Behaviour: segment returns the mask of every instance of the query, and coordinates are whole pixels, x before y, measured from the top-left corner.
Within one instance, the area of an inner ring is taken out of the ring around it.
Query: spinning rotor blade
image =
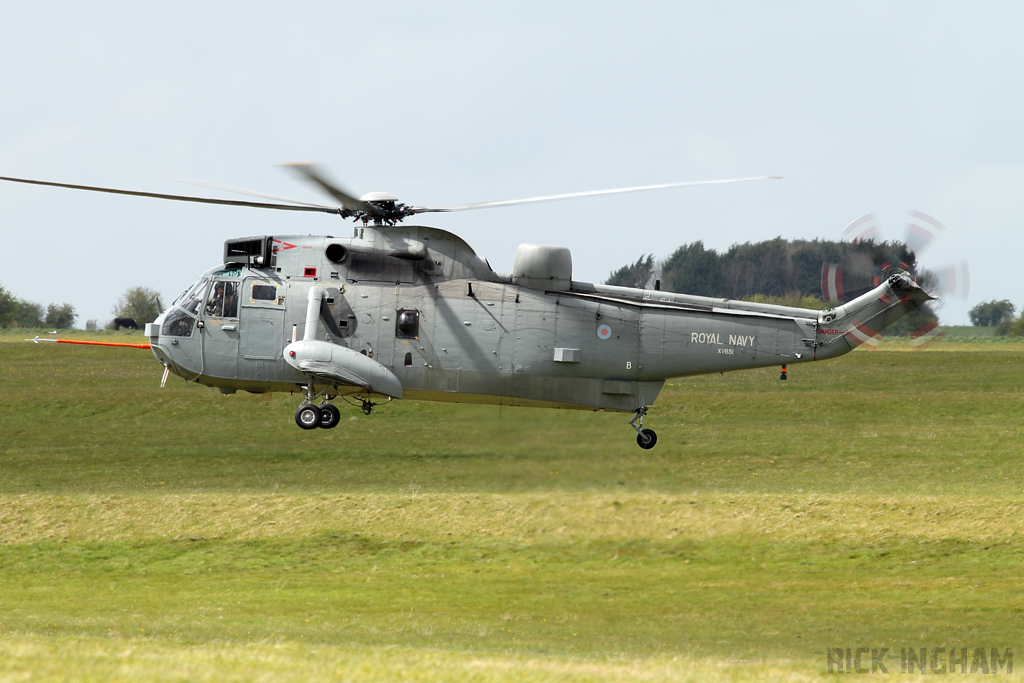
[[[955,263],[938,268],[928,270],[937,292],[941,296],[950,296],[962,300],[967,300],[969,293],[969,269],[966,259]]]
[[[0,176],[0,180],[29,184],[58,187],[108,193],[199,203],[214,204],[297,211],[310,211],[339,214],[340,210],[336,208],[308,205],[304,206],[241,201],[237,200],[216,199],[156,193],[126,190],[93,186],[79,185]]]
[[[317,171],[317,164],[301,163],[288,163],[280,165],[290,168],[309,181],[335,198],[346,209],[363,212],[373,216],[380,214],[379,208],[358,199],[341,189],[335,184],[329,181]]]
[[[328,209],[337,212],[337,209],[333,207],[301,200],[277,196],[206,181],[190,180],[180,180],[179,182],[215,190],[279,201],[287,202],[298,205]]]
[[[875,214],[870,213],[857,219],[846,226],[842,233],[842,240],[848,241],[856,244],[864,240],[870,239],[874,239],[878,236],[879,224]]]
[[[910,211],[906,229],[905,244],[918,255],[935,240],[946,232],[946,227],[932,217],[917,211]]]
[[[969,268],[965,259],[951,264],[939,267],[928,268],[924,271],[935,287],[940,295],[952,296],[965,301],[969,293]],[[936,219],[922,212],[910,211],[906,228],[905,243],[918,255],[947,232],[947,228]]]
[[[693,181],[593,191],[588,191],[519,199],[489,201],[442,207],[415,207],[410,213],[441,212],[447,212],[545,202],[582,197],[628,193],[691,186],[744,182],[774,179],[781,179],[781,176],[756,177],[702,181]]]

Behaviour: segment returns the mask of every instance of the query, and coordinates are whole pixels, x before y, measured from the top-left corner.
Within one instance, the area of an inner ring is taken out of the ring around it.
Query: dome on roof
[[[360,200],[364,202],[385,201],[398,201],[398,198],[390,193],[377,191],[379,192],[370,192],[363,195]]]

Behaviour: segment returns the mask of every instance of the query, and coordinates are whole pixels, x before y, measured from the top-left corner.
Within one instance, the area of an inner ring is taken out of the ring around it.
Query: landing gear
[[[635,416],[630,421],[630,425],[634,428],[637,433],[637,442],[640,447],[644,449],[651,449],[657,444],[657,436],[653,429],[643,429],[643,417],[648,413],[648,406],[642,406],[635,411]]]
[[[644,449],[651,449],[657,444],[657,435],[652,429],[641,429],[637,437],[637,442],[640,447]]]
[[[298,408],[295,414],[295,421],[300,428],[308,430],[314,429],[320,426],[323,414],[320,408],[315,405],[309,403],[305,403]]]
[[[295,414],[295,421],[300,428],[308,430],[317,428],[330,429],[336,426],[340,420],[340,411],[336,407],[329,403],[327,393],[330,387],[324,389],[317,394],[312,384],[302,386],[304,397],[304,402],[297,410]],[[317,399],[322,399],[318,405],[314,403]]]
[[[333,429],[339,424],[341,417],[340,410],[329,401],[339,397],[336,393],[337,387],[331,384],[318,392],[312,383],[305,385],[299,385],[304,397],[302,404],[295,413],[295,421],[300,428],[308,430],[317,428],[328,429]],[[370,415],[379,404],[371,401],[368,396],[364,398],[358,397],[361,402],[361,409],[364,414]],[[359,405],[346,396],[340,399],[351,405]],[[390,407],[390,397],[385,408]]]
[[[340,410],[332,404],[325,402],[319,406],[320,412],[320,418],[319,427],[325,429],[331,429],[337,426],[340,420]]]

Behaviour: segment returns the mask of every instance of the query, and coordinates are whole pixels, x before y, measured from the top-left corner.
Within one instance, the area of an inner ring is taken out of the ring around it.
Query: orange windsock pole
[[[78,340],[41,338],[37,336],[33,339],[28,339],[25,341],[31,341],[35,343],[44,342],[62,343],[86,345],[94,345],[151,349],[150,343],[141,344],[119,343]]]

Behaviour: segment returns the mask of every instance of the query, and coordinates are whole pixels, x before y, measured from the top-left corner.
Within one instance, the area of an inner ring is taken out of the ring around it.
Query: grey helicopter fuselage
[[[633,412],[642,418],[668,378],[822,360],[843,355],[930,297],[902,272],[891,276],[871,292],[837,309],[820,311],[572,281],[572,260],[567,248],[521,245],[511,274],[497,274],[460,237],[440,229],[403,225],[394,227],[357,227],[352,237],[306,236],[261,236],[227,241],[224,262],[209,271],[146,330],[156,358],[176,375],[225,392],[306,392],[306,397],[348,395],[510,405]]]

